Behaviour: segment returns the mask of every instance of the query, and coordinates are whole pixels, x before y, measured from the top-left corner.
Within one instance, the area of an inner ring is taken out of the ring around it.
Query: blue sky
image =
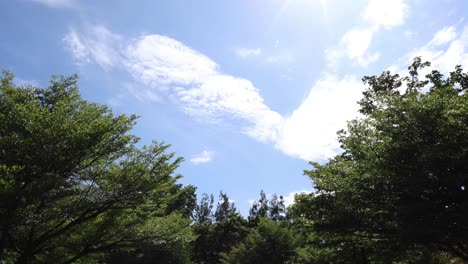
[[[384,69],[402,73],[415,55],[433,62],[433,67],[447,73],[458,63],[468,69],[468,23],[464,20],[468,2],[461,0],[394,0],[390,1],[368,0],[298,0],[218,1],[212,0],[184,1],[180,0],[160,1],[21,0],[0,2],[1,31],[0,48],[0,67],[15,72],[18,83],[29,82],[46,87],[51,74],[79,74],[81,93],[85,99],[109,105],[115,113],[134,113],[140,116],[133,133],[141,137],[141,143],[148,144],[154,139],[172,144],[171,150],[186,158],[178,172],[184,175],[183,183],[197,185],[199,194],[225,191],[245,215],[252,200],[257,199],[261,190],[286,196],[289,203],[295,192],[313,190],[313,184],[302,175],[310,160],[323,162],[340,152],[335,132],[346,126],[346,121],[357,116],[357,102],[364,87],[360,80],[365,75],[380,74]]]

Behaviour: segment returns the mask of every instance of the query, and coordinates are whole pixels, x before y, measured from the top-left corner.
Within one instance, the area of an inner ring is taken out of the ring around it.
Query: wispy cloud
[[[91,58],[91,53],[86,49],[88,48],[78,35],[74,30],[70,30],[69,32],[63,39],[69,50],[72,54],[75,59],[79,62],[90,62]]]
[[[414,49],[400,58],[397,65],[391,67],[396,71],[401,71],[412,61],[414,57],[419,56],[421,57],[423,61],[431,61],[431,67],[425,69],[420,73],[423,77],[432,69],[436,69],[445,74],[454,70],[455,65],[462,65],[464,69],[468,68],[468,25],[465,25],[462,29],[458,30],[453,26],[445,27],[436,32],[431,40],[426,44],[420,47]]]
[[[241,58],[244,59],[251,57],[253,57],[261,55],[262,51],[260,48],[239,48],[235,50],[236,55]]]
[[[259,48],[239,48],[235,50],[235,54],[240,58],[242,59],[246,59],[254,57],[260,57],[262,61],[271,64],[290,63],[292,60],[292,55],[286,52],[279,53],[277,52],[263,52],[263,50]],[[277,40],[274,45],[275,48],[279,45]]]
[[[289,54],[281,54],[279,55],[272,55],[265,58],[265,62],[272,64],[289,63],[293,61],[293,57]]]
[[[136,79],[152,86],[159,86],[163,84],[188,85],[199,84],[204,82],[211,77],[219,74],[217,70],[218,66],[214,61],[202,54],[169,37],[158,35],[144,35],[129,44],[123,51],[123,59],[122,64],[132,75]]]
[[[408,6],[405,2],[405,0],[385,1],[375,0],[370,0],[363,14],[365,26],[357,27],[352,28],[345,33],[336,47],[326,50],[326,57],[330,68],[336,67],[342,58],[347,58],[359,66],[366,67],[380,58],[380,52],[368,52],[375,34],[379,32],[382,29],[389,29],[403,24],[408,12]]]
[[[365,67],[371,63],[377,61],[381,55],[377,52],[369,53],[368,50],[372,40],[374,33],[372,30],[365,28],[355,28],[346,32],[343,36],[338,47],[330,50],[326,50],[326,56],[330,66],[336,66],[341,58],[346,57],[351,60],[355,62],[359,65]]]
[[[95,62],[104,67],[111,65],[125,69],[138,81],[146,84],[145,93],[152,91],[152,95],[156,95],[162,87],[169,89],[169,93],[177,99],[187,113],[209,120],[228,116],[248,121],[251,125],[244,128],[243,132],[263,142],[271,141],[277,139],[282,121],[281,115],[273,111],[265,104],[256,87],[248,80],[221,73],[217,64],[208,57],[173,39],[159,35],[145,35],[135,40],[121,42],[130,42],[127,46],[121,47],[116,40],[120,37],[99,26],[79,37],[76,31],[71,30],[64,39],[72,54],[80,62]],[[98,36],[96,31],[102,31],[106,33]],[[108,54],[114,54],[112,60],[108,59]]]
[[[196,155],[190,159],[190,162],[197,165],[197,164],[201,164],[211,162],[213,158],[214,154],[214,152],[212,151],[205,150],[200,153]]]
[[[66,8],[73,7],[76,1],[74,0],[30,0],[30,1],[42,4],[48,6],[48,7],[57,8],[68,7]]]
[[[109,31],[106,27],[100,26],[96,26],[88,29],[86,33],[86,37],[81,36],[73,29],[70,30],[63,39],[64,42],[78,63],[87,63],[94,62],[106,69],[120,64],[122,60],[121,56],[120,47],[121,36],[120,36]]]
[[[454,26],[450,26],[442,29],[435,33],[435,34],[431,40],[427,45],[435,47],[440,46],[446,44],[453,40],[457,37],[457,34],[456,30]]]
[[[350,76],[341,79],[327,74],[311,87],[311,91],[302,104],[289,116],[284,116],[268,107],[265,103],[258,89],[249,80],[222,73],[216,63],[206,56],[175,40],[161,35],[144,35],[137,39],[126,39],[100,27],[101,32],[107,32],[101,36],[96,35],[96,28],[81,36],[73,30],[68,34],[65,40],[76,59],[83,62],[94,62],[105,68],[112,66],[128,71],[137,82],[144,83],[143,87],[135,88],[129,94],[140,100],[147,101],[165,96],[173,97],[185,112],[203,121],[238,119],[246,123],[240,130],[247,135],[261,142],[272,144],[276,148],[289,155],[307,160],[325,159],[337,154],[340,150],[334,132],[346,126],[346,120],[353,118],[357,112],[357,103],[363,86],[358,79]],[[106,54],[115,54],[112,60],[107,60]],[[96,45],[103,48],[97,49],[90,45]]]
[[[273,111],[264,104],[263,100],[258,91],[251,82],[245,79],[222,74],[220,74],[206,80],[203,84],[196,88],[188,89],[179,89],[176,93],[179,99],[183,104],[185,111],[193,115],[204,117],[213,118],[222,117],[226,115],[247,121],[253,125],[244,128],[243,132],[263,142],[273,141],[278,138],[278,129],[281,125],[282,121],[281,115]]]

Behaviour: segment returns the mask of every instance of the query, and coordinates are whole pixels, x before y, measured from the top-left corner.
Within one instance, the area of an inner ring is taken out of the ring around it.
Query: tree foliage
[[[138,139],[128,132],[135,123],[136,116],[114,115],[107,107],[85,101],[78,95],[77,76],[53,78],[49,87],[15,86],[11,73],[5,72],[0,80],[0,175],[0,258],[10,262],[35,263],[69,263],[96,257],[119,248],[131,249],[138,243],[160,243],[191,240],[192,236],[189,229],[190,217],[194,203],[194,186],[183,187],[176,182],[181,176],[173,173],[182,160],[167,152],[169,145],[155,142],[151,145],[140,149],[134,146]]]
[[[214,215],[216,222],[222,222],[228,220],[230,217],[238,214],[237,209],[234,203],[229,200],[229,198],[226,193],[220,192],[219,197],[219,201]]]
[[[275,221],[280,221],[285,219],[286,215],[286,205],[285,207],[283,196],[280,195],[279,197],[275,194],[273,194],[269,202],[269,215],[268,213],[269,218]]]
[[[369,86],[360,102],[362,117],[349,122],[347,130],[339,131],[339,140],[344,152],[322,165],[313,162],[314,169],[304,172],[313,180],[317,192],[302,200],[303,214],[312,220],[316,230],[332,237],[338,237],[343,241],[350,241],[364,250],[380,256],[386,255],[393,260],[399,253],[423,246],[431,251],[444,251],[468,260],[468,193],[466,189],[468,182],[468,76],[459,65],[445,78],[436,69],[421,79],[418,74],[421,69],[431,65],[416,58],[409,68],[409,76],[403,77],[386,71],[379,76],[364,77],[363,81]],[[372,259],[372,255],[365,258]]]
[[[249,232],[244,241],[234,246],[229,253],[225,253],[221,254],[222,258],[222,263],[240,263],[245,264],[250,263],[254,264],[255,263],[287,263],[295,254],[295,239],[292,232],[287,228],[283,226],[280,222],[265,218],[261,218],[257,226],[249,230]]]
[[[269,211],[268,200],[263,190],[260,193],[260,199],[253,202],[252,206],[249,211],[249,218],[252,219],[257,219],[263,217],[267,217]]]
[[[225,252],[229,252],[232,247],[243,241],[247,233],[247,222],[239,213],[236,208],[234,203],[230,201],[228,195],[221,191],[218,202],[214,214],[211,209],[213,202],[213,195],[209,196],[204,193],[195,212],[196,217],[201,214],[197,213],[201,207],[204,217],[200,218],[195,218],[193,229],[197,237],[192,243],[192,260],[198,263],[220,263],[221,253]],[[196,219],[213,219],[216,221],[201,221]]]
[[[285,220],[287,212],[284,202],[283,196],[278,196],[277,194],[273,194],[269,200],[263,190],[260,193],[260,199],[253,202],[253,203],[249,211],[249,220],[251,224],[256,225],[260,218],[268,218],[276,221]]]
[[[206,193],[203,193],[199,203],[198,203],[194,209],[193,216],[193,220],[195,224],[211,224],[213,220],[213,215],[212,211],[214,199],[213,195],[208,196]]]

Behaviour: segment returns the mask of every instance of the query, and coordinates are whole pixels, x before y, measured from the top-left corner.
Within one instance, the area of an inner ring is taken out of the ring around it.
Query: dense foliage
[[[254,201],[247,217],[243,218],[226,193],[220,192],[217,204],[213,195],[202,194],[197,204],[194,186],[183,186],[176,181],[182,177],[174,172],[182,160],[167,152],[169,145],[155,142],[151,146],[137,147],[137,138],[129,133],[136,120],[136,116],[114,115],[107,107],[82,100],[78,92],[77,77],[53,77],[50,87],[16,86],[10,73],[5,72],[0,80],[0,235],[0,263],[324,263],[454,263],[468,260],[468,103],[468,76],[459,66],[446,77],[434,70],[422,79],[419,75],[422,69],[430,65],[417,58],[409,68],[409,76],[403,77],[389,72],[362,78],[368,87],[359,103],[361,116],[349,122],[347,128],[337,133],[343,152],[322,164],[311,162],[313,169],[304,172],[313,181],[315,192],[296,195],[294,204],[287,208],[282,196],[268,196],[261,190],[259,200]]]
[[[191,210],[195,203],[194,188],[190,186],[183,187],[175,182],[181,177],[173,173],[182,160],[167,152],[168,145],[157,143],[140,149],[134,146],[138,138],[127,133],[131,129],[136,117],[121,115],[115,117],[107,107],[87,102],[80,98],[76,84],[77,76],[52,78],[50,87],[44,89],[30,86],[18,87],[14,85],[12,75],[6,72],[1,79],[0,94],[0,180],[0,258],[10,262],[35,263],[70,263],[80,261],[87,262],[113,250],[120,249],[130,250],[145,243],[186,243],[193,239],[189,226]]]
[[[446,78],[435,69],[422,80],[417,74],[421,69],[431,65],[416,58],[409,68],[409,77],[404,77],[386,72],[379,76],[364,77],[363,81],[369,85],[360,102],[362,117],[348,122],[348,130],[339,132],[339,141],[344,152],[324,164],[312,163],[315,169],[305,172],[315,184],[316,193],[300,198],[297,210],[305,209],[306,218],[312,220],[315,231],[343,242],[359,247],[364,258],[371,260],[386,257],[390,260],[415,249],[423,249],[427,252],[447,252],[464,259],[468,259],[468,192],[468,124],[468,76],[459,66]]]

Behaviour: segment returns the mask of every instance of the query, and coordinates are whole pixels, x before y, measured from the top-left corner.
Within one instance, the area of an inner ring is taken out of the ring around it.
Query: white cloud
[[[197,165],[198,164],[208,163],[208,162],[212,161],[214,154],[214,152],[206,150],[205,150],[200,153],[196,155],[192,158],[191,157],[190,162]]]
[[[360,98],[365,87],[358,79],[352,76],[347,76],[340,80],[336,76],[328,75],[320,80],[310,89],[310,93],[305,100],[290,116],[286,118],[281,133],[281,137],[276,143],[276,147],[289,155],[298,157],[307,160],[312,160],[329,158],[340,152],[339,144],[337,141],[336,132],[346,127],[346,121],[356,117],[358,108],[357,102]]]
[[[82,62],[89,62],[90,60],[90,54],[87,48],[78,35],[74,30],[71,30],[63,39],[68,48],[72,53],[72,54],[77,61]]]
[[[221,73],[217,64],[208,57],[173,39],[158,35],[147,35],[131,40],[126,40],[102,27],[96,27],[83,36],[72,30],[64,39],[74,57],[80,62],[94,62],[105,68],[114,67],[128,71],[136,81],[145,84],[142,88],[133,85],[126,89],[127,94],[145,102],[158,101],[162,96],[167,96],[177,101],[185,112],[204,121],[236,119],[247,123],[240,131],[259,141],[273,144],[276,148],[289,155],[307,160],[313,160],[332,157],[340,151],[336,138],[336,131],[346,126],[346,120],[353,118],[357,112],[357,102],[363,87],[355,77],[338,78],[330,75],[321,79],[312,87],[309,95],[290,117],[283,116],[266,105],[259,91],[249,80]],[[210,153],[201,153],[205,155],[193,161],[207,161]],[[116,95],[112,103],[118,103],[127,96]],[[96,32],[104,32],[99,37]]]
[[[30,1],[39,3],[45,5],[49,7],[57,8],[62,7],[72,7],[74,4],[75,0],[30,0]]]
[[[243,129],[243,132],[263,142],[273,141],[277,139],[282,120],[281,115],[273,111],[265,104],[256,87],[248,80],[220,73],[216,63],[204,55],[192,49],[173,39],[158,35],[147,35],[132,41],[116,55],[116,37],[103,27],[97,27],[81,38],[73,29],[64,39],[76,60],[83,62],[96,62],[102,66],[112,65],[125,68],[137,80],[147,85],[142,91],[132,91],[132,95],[140,99],[158,99],[157,92],[163,87],[172,87],[170,91],[183,106],[183,108],[187,113],[211,120],[222,117],[229,116],[247,121],[251,125]],[[114,61],[105,60],[107,54],[115,54]],[[107,32],[102,36],[95,35],[97,31]],[[108,45],[109,41],[113,41],[113,45]],[[96,50],[94,46],[103,47]]]
[[[147,84],[158,86],[162,84],[190,85],[203,83],[207,79],[214,75],[217,75],[217,64],[206,56],[194,50],[171,38],[159,35],[145,35],[134,41],[128,46],[124,52],[124,67],[138,80],[142,81]]]
[[[96,27],[83,34],[71,30],[64,39],[72,54],[79,62],[94,62],[105,68],[116,67],[128,71],[135,80],[144,84],[142,88],[134,88],[129,92],[138,100],[157,101],[166,94],[177,101],[185,112],[205,120],[233,118],[248,123],[241,129],[244,133],[261,142],[270,143],[285,154],[307,160],[313,160],[329,158],[341,152],[336,137],[336,131],[346,127],[346,121],[358,116],[358,106],[356,102],[361,98],[361,92],[366,88],[359,79],[353,76],[338,77],[330,74],[325,74],[312,86],[308,95],[299,107],[290,116],[285,116],[269,108],[265,103],[259,91],[249,80],[222,73],[218,64],[206,56],[174,39],[159,35],[144,35],[136,39],[126,39],[111,32],[103,27]],[[437,32],[429,43],[414,50],[399,60],[406,67],[415,56],[422,56],[424,60],[432,61],[434,67],[446,73],[459,63],[468,68],[468,26],[459,32],[453,27],[446,27]],[[329,50],[328,55],[332,58],[348,57],[362,66],[378,59],[378,53],[368,53],[376,28],[353,28],[343,36],[339,48]],[[201,163],[211,161],[212,153],[205,151],[190,161]],[[400,24],[399,20],[386,19],[372,22],[386,28]]]
[[[423,61],[431,61],[431,69],[436,69],[445,74],[454,70],[455,65],[462,65],[464,69],[468,68],[468,26],[466,26],[458,33],[455,27],[446,27],[436,32],[431,40],[425,45],[415,49],[405,55],[400,59],[401,69],[410,64],[414,57],[419,56],[421,57]],[[425,76],[431,70],[428,68],[421,72],[421,76]]]
[[[62,39],[75,58],[80,63],[87,63],[94,61],[102,67],[106,69],[118,65],[121,61],[120,47],[119,46],[122,37],[111,32],[106,28],[102,26],[96,26],[91,28],[85,37],[82,37],[73,29]]]
[[[405,2],[405,0],[393,0],[389,1],[375,0],[369,0],[368,4],[364,13],[364,19],[369,22],[375,27],[379,27],[381,26],[388,29],[389,28],[403,24],[408,12],[408,6]]]
[[[283,121],[278,139],[274,142],[276,147],[289,155],[299,157],[305,160],[325,159],[333,156],[341,151],[335,133],[340,129],[346,128],[346,122],[357,117],[359,107],[357,103],[366,87],[359,79],[353,76],[346,76],[342,78],[326,73],[310,90],[309,95],[299,107],[289,117],[283,117]],[[352,28],[345,33],[336,47],[326,50],[326,57],[330,68],[337,66],[341,59],[346,58],[355,64],[365,67],[379,59],[381,53],[369,51],[374,37],[383,29],[389,29],[403,24],[409,9],[405,0],[388,1],[370,0],[364,12],[364,19],[365,25]],[[453,33],[449,28],[439,34],[434,43],[441,43],[453,37]],[[459,51],[459,46],[452,49]]]
[[[233,117],[249,121],[253,126],[245,128],[244,132],[249,135],[259,140],[264,142],[276,140],[278,136],[277,128],[282,124],[282,117],[277,113],[268,108],[264,103],[262,98],[257,90],[249,80],[221,74],[205,79],[205,81],[201,86],[190,89],[179,89],[177,94],[183,104],[186,111],[193,115],[202,116],[213,118],[219,117],[227,114]]]
[[[262,58],[265,62],[271,64],[288,63],[292,61],[292,57],[291,54],[285,53],[281,53],[279,54],[269,55]],[[236,55],[241,58],[244,59],[261,56],[263,52],[260,48],[239,48],[235,50]],[[277,40],[275,43],[276,48],[279,42]]]
[[[446,27],[442,29],[435,33],[434,37],[432,39],[429,43],[428,45],[433,46],[438,46],[446,44],[455,39],[457,36],[456,30],[454,26],[449,26],[451,27]]]
[[[354,59],[360,57],[362,57],[367,50],[371,42],[372,38],[372,31],[367,29],[353,29],[345,33],[346,34],[342,38],[342,42],[346,48],[346,53],[350,59]]]
[[[329,49],[325,51],[325,54],[330,68],[336,67],[341,59],[345,57],[354,62],[354,63],[363,67],[366,67],[370,64],[376,61],[380,58],[380,54],[377,52],[370,53],[368,50],[370,46],[375,32],[369,28],[353,28],[345,33],[342,38],[340,42],[336,48]]]
[[[236,55],[241,58],[244,59],[248,58],[249,57],[259,56],[262,52],[263,51],[259,48],[253,48],[255,49],[249,48],[239,48],[235,50]]]
[[[461,65],[465,71],[468,67],[468,24],[463,29],[459,30],[452,26],[443,28],[436,32],[430,41],[429,41],[424,45],[416,48],[401,57],[392,65],[386,69],[393,73],[397,73],[401,76],[404,76],[408,74],[407,68],[413,61],[414,57],[421,57],[422,61],[430,61],[432,66],[421,69],[418,73],[420,77],[424,77],[433,70],[437,70],[445,75],[454,70],[456,65]],[[405,92],[406,86],[405,81],[404,84],[400,89],[401,92]],[[429,89],[431,85],[427,85],[423,90]]]
[[[337,66],[340,60],[345,57],[352,61],[356,64],[365,67],[381,58],[379,52],[370,52],[368,51],[374,37],[382,28],[388,29],[403,24],[408,12],[408,6],[404,0],[383,1],[379,0],[370,0],[363,14],[364,20],[368,22],[366,26],[356,27],[352,28],[345,33],[336,47],[326,50],[325,53],[329,68],[333,68]]]

